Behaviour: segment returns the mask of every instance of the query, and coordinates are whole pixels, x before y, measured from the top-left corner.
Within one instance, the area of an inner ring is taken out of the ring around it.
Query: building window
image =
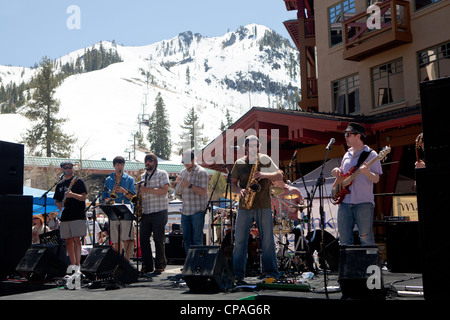
[[[417,11],[430,5],[442,1],[440,0],[415,0],[414,3],[415,7],[415,11]]]
[[[373,103],[374,108],[386,105],[392,103],[399,102],[404,100],[403,66],[401,58],[371,69],[372,83],[372,95],[374,100]]]
[[[442,44],[426,49],[422,51],[418,52],[419,82],[434,80],[446,76],[450,76],[450,42]]]
[[[355,74],[345,78],[332,82],[333,92],[333,106],[334,112],[340,114],[344,115],[353,114],[360,114],[359,91],[359,75]]]
[[[343,21],[355,15],[355,0],[345,0],[328,9],[330,40],[330,48],[343,42]]]

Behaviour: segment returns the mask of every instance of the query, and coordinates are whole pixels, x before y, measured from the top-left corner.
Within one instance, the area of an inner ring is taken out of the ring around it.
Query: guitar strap
[[[371,150],[367,151],[363,151],[360,155],[358,161],[356,165],[356,168],[359,168],[361,164],[365,161],[371,152]]]

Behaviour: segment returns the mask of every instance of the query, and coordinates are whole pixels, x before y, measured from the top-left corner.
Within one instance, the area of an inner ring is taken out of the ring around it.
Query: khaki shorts
[[[82,237],[86,236],[87,230],[86,221],[84,220],[76,220],[72,221],[64,221],[60,222],[60,234],[62,239],[67,239],[77,237]]]
[[[111,240],[113,243],[117,243],[119,239],[118,238],[118,234],[119,224],[120,226],[120,241],[134,240],[135,238],[135,230],[134,226],[133,221],[129,220],[122,221],[116,220],[112,220],[110,223],[110,234]]]

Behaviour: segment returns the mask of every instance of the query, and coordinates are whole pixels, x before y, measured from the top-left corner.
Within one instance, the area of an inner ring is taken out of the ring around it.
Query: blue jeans
[[[203,245],[203,232],[205,217],[205,211],[199,211],[192,215],[188,215],[182,214],[181,218],[181,222],[183,234],[183,240],[186,253],[188,253],[189,249],[191,245]]]
[[[374,205],[370,203],[353,204],[341,203],[339,206],[337,219],[338,223],[339,239],[340,245],[347,246],[354,245],[353,234],[353,230],[355,225],[357,226],[361,243],[361,245],[375,245],[373,230],[373,225]]]
[[[263,270],[267,277],[272,277],[278,279],[279,275],[274,241],[272,213],[270,208],[265,209],[255,209],[249,210],[239,209],[238,212],[235,224],[235,241],[233,253],[233,269],[236,280],[243,280],[246,273],[246,268],[248,248],[248,241],[251,227],[254,221],[256,222],[260,236],[262,247],[262,264]]]

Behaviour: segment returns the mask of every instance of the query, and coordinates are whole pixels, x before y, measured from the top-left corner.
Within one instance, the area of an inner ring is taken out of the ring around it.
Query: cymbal
[[[284,191],[284,189],[279,187],[274,187],[272,186],[271,185],[270,190],[272,196],[277,196],[281,195]]]
[[[283,196],[283,198],[290,200],[295,199],[299,197],[297,194],[291,194]]]
[[[289,207],[296,208],[302,209],[307,208],[307,205],[302,204],[298,205],[292,204],[294,205],[292,205]]]

